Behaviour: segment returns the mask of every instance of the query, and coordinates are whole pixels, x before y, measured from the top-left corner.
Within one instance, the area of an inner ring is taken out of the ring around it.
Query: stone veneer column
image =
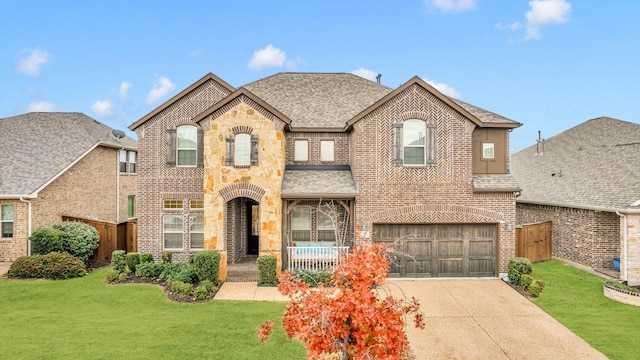
[[[636,286],[640,285],[640,214],[627,214],[627,257],[628,255],[627,264],[627,281],[630,286]],[[625,265],[624,252],[624,238],[621,234],[621,267]],[[623,219],[620,220],[623,224]]]

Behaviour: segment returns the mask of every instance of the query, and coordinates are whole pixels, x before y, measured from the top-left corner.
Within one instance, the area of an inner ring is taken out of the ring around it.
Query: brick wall
[[[515,198],[513,193],[474,193],[471,185],[472,177],[472,133],[475,125],[422,88],[416,85],[407,89],[355,124],[350,137],[350,160],[354,177],[358,185],[359,193],[356,199],[356,223],[371,230],[375,223],[498,223],[498,260],[500,272],[506,272],[508,261],[515,253],[515,229],[508,230],[505,225],[507,221],[515,224]],[[398,166],[393,165],[393,123],[399,120],[407,120],[415,118],[429,121],[435,120],[437,124],[437,165],[417,168]]]
[[[346,133],[313,133],[303,132],[297,133],[286,132],[286,163],[298,165],[349,165],[349,135]],[[322,162],[320,159],[320,140],[334,140],[334,162]],[[295,140],[307,140],[308,144],[309,160],[304,162],[294,161]]]
[[[518,224],[523,224],[547,221],[552,221],[552,255],[570,260],[594,268],[613,268],[612,258],[620,255],[620,219],[615,213],[553,206],[517,203],[516,215]]]
[[[13,205],[13,216],[14,220],[13,225],[13,238],[0,238],[0,262],[9,262],[14,260],[21,256],[27,255],[28,247],[28,204],[20,201],[21,200],[0,200],[0,205]]]

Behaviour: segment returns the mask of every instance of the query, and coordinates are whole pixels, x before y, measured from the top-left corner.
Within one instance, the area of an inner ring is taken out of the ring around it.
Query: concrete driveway
[[[395,296],[405,295],[409,298],[413,296],[420,300],[425,318],[426,328],[422,331],[408,325],[408,337],[417,359],[606,359],[606,357],[499,279],[431,280],[393,280],[384,288]]]

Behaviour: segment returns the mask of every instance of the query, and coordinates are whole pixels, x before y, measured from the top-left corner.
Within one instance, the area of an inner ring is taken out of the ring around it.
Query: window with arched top
[[[251,135],[242,133],[235,135],[235,142],[234,147],[235,151],[234,156],[234,166],[250,166],[251,140]]]
[[[197,146],[197,130],[196,126],[184,125],[177,128],[177,166],[196,166]]]
[[[393,125],[394,135],[394,164],[398,166],[414,166],[437,165],[437,158],[436,123],[417,119],[410,119],[401,122],[397,122]]]

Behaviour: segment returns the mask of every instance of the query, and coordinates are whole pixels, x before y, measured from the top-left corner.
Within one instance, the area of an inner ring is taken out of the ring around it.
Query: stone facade
[[[625,260],[624,243],[624,237],[620,236],[620,247],[621,267],[627,264],[627,269],[626,280],[630,286],[640,286],[640,214],[628,214],[627,217],[627,248],[626,253],[628,258]],[[621,231],[624,231],[624,219],[621,218]],[[621,271],[625,271],[622,268]]]
[[[612,259],[620,255],[620,219],[615,213],[563,207],[522,203],[516,203],[517,223],[522,224],[550,221],[552,222],[552,255],[594,268],[613,269]]]
[[[102,221],[118,222],[127,220],[127,196],[137,194],[137,174],[119,174],[119,149],[98,146],[39,192],[37,198],[28,199],[31,203],[31,231],[46,227],[62,220],[62,216],[89,218]],[[28,204],[17,200],[11,200],[14,207],[14,238],[0,240],[0,261],[12,261],[21,256],[28,255],[28,230],[29,223]],[[3,199],[0,203],[5,204]],[[120,190],[118,195],[118,185]]]

